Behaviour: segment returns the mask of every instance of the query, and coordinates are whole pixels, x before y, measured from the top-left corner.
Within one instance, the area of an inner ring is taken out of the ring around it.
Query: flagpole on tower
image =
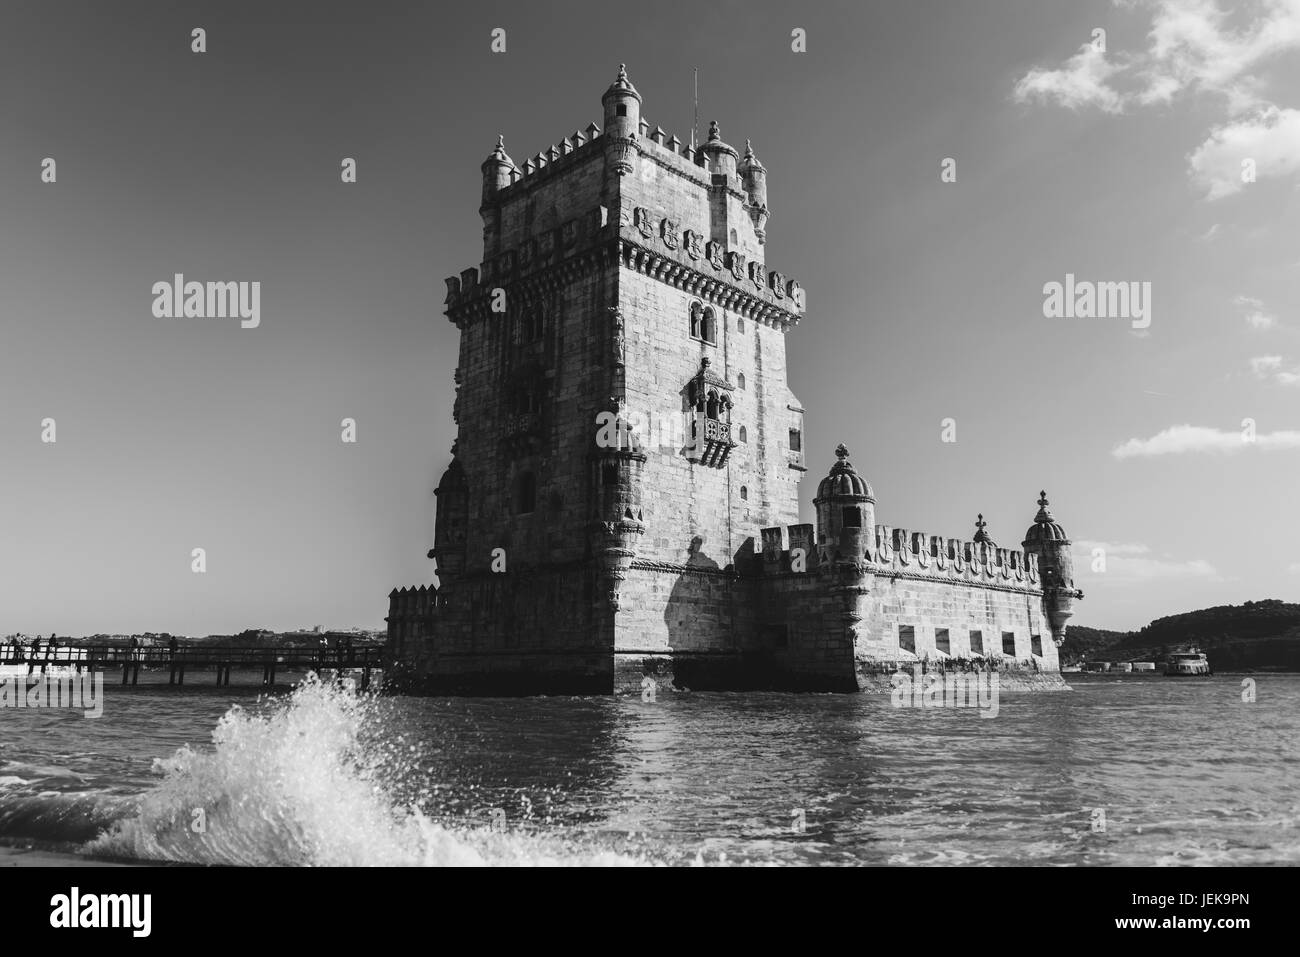
[[[691,133],[691,148],[693,153],[696,147],[696,139],[698,124],[698,68],[693,69],[694,85],[694,108],[693,123]]]

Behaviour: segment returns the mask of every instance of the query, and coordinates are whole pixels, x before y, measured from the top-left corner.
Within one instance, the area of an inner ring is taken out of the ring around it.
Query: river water
[[[66,709],[0,708],[0,843],[86,856],[153,861],[295,865],[596,864],[848,864],[1239,865],[1300,863],[1300,675],[1255,675],[1255,701],[1244,701],[1241,675],[1202,679],[1072,677],[1073,692],[1003,695],[991,719],[975,708],[895,707],[889,696],[707,693],[620,698],[433,699],[361,697],[310,681],[293,690],[262,697],[252,688],[105,687],[101,718]]]

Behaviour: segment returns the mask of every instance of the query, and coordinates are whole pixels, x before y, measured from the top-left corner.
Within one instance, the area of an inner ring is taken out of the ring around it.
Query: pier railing
[[[382,648],[373,646],[353,647],[180,645],[175,648],[153,645],[144,646],[57,644],[51,648],[42,643],[36,650],[27,645],[16,649],[11,645],[0,646],[0,665],[27,667],[29,673],[42,673],[52,669],[71,669],[77,672],[122,669],[122,684],[138,684],[140,670],[168,670],[170,685],[183,685],[187,669],[215,669],[217,686],[229,685],[231,670],[261,670],[263,685],[274,685],[277,669],[332,671],[339,677],[349,671],[361,672],[361,689],[368,688],[372,672],[383,668]]]

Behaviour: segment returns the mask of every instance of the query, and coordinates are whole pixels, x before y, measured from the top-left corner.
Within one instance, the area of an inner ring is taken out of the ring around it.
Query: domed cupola
[[[875,504],[874,493],[868,481],[860,475],[848,459],[849,450],[841,443],[836,450],[837,460],[826,477],[818,485],[817,500],[844,497],[863,499]]]
[[[1048,508],[1049,504],[1045,491],[1040,491],[1039,510],[1035,518],[1035,523],[1027,530],[1023,546],[1027,552],[1041,554],[1046,552],[1046,546],[1056,544],[1070,545],[1069,540],[1062,526],[1053,520]]]
[[[993,539],[987,532],[987,523],[984,519],[982,513],[977,514],[976,531],[972,539],[973,543],[986,545],[989,549],[995,549],[998,547]]]
[[[733,179],[737,174],[737,163],[739,159],[739,154],[734,148],[721,140],[719,127],[716,121],[712,121],[709,128],[708,139],[701,149],[707,158],[710,171],[715,174],[725,175]]]
[[[602,102],[611,97],[619,98],[630,97],[635,98],[639,104],[642,98],[630,81],[627,74],[625,64],[620,64],[619,71],[616,79],[606,91],[602,98]]]
[[[845,559],[856,559],[862,557],[866,545],[874,539],[875,520],[874,511],[875,502],[874,493],[868,481],[858,473],[848,458],[850,451],[842,444],[836,448],[837,461],[819,484],[814,504],[817,513],[819,542],[829,547],[837,547]]]
[[[640,129],[640,111],[642,99],[629,80],[624,63],[620,65],[618,76],[602,97],[605,124],[604,135],[612,146],[619,145],[621,155],[625,152],[629,152],[631,143],[635,142]],[[630,165],[627,170],[621,170],[620,175],[630,171]]]
[[[743,187],[748,197],[747,210],[753,222],[757,238],[760,244],[765,244],[766,233],[765,228],[770,215],[767,204],[766,169],[754,154],[750,141],[746,139],[746,148],[744,156],[738,168]]]
[[[496,192],[509,186],[517,173],[517,167],[504,149],[503,137],[499,135],[497,144],[481,165],[483,176],[483,188],[482,199],[484,207],[490,203]]]
[[[1043,607],[1050,626],[1055,644],[1059,647],[1064,640],[1067,623],[1073,612],[1073,602],[1084,597],[1082,592],[1074,587],[1071,544],[1063,528],[1051,518],[1045,491],[1042,491],[1038,502],[1039,508],[1034,525],[1028,529],[1023,546],[1029,561],[1038,563],[1043,597]]]

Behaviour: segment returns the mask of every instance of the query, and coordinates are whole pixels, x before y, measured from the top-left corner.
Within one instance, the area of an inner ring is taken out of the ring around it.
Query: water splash
[[[214,751],[185,748],[154,765],[164,780],[139,798],[137,812],[120,820],[83,848],[84,853],[114,857],[234,865],[346,866],[637,865],[647,861],[563,839],[487,828],[447,826],[393,800],[394,784],[412,772],[412,749],[371,733],[384,716],[373,699],[324,685],[313,677],[259,715],[235,705],[219,721],[213,733]]]

